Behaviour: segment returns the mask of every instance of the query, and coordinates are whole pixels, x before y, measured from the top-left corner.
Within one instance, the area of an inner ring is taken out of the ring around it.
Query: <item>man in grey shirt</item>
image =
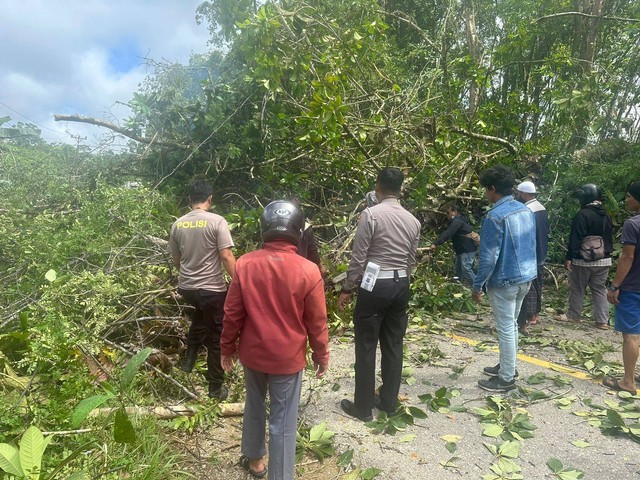
[[[378,174],[375,191],[378,204],[364,210],[359,221],[346,280],[339,301],[340,309],[344,307],[359,284],[358,296],[354,313],[355,343],[355,388],[354,401],[343,399],[340,406],[344,412],[363,421],[371,421],[373,406],[392,414],[395,410],[401,379],[403,356],[403,339],[407,325],[407,308],[409,297],[409,275],[416,262],[416,254],[420,231],[420,222],[401,206],[398,200],[404,178],[403,174],[398,168],[386,167]],[[382,379],[379,398],[375,398],[375,374],[376,352],[378,341],[380,342]],[[376,265],[380,270],[374,275],[366,275],[365,270],[377,270]],[[359,283],[364,274],[365,281]]]
[[[191,372],[194,366],[200,346],[204,344],[207,349],[207,378],[209,385],[209,397],[224,400],[229,393],[224,384],[224,372],[221,365],[220,354],[220,338],[222,330],[223,309],[227,288],[223,275],[222,266],[233,278],[235,267],[235,259],[232,251],[233,241],[225,219],[218,215],[207,211],[211,208],[213,189],[206,181],[193,181],[189,186],[189,197],[192,210],[172,224],[169,245],[169,249],[175,265],[179,270],[178,292],[195,308],[190,329],[187,338],[187,351],[180,365],[182,371]]]

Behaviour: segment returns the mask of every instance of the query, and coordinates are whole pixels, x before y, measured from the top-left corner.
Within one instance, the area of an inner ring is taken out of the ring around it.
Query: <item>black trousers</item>
[[[396,279],[378,279],[372,292],[359,288],[354,315],[356,364],[355,365],[355,387],[354,404],[359,410],[369,411],[374,407],[376,354],[377,344],[380,343],[382,384],[380,391],[381,406],[384,411],[395,411],[401,380],[403,360],[403,340],[407,325],[407,308],[409,297],[409,282],[407,277]]]
[[[188,346],[197,345],[204,345],[207,349],[207,373],[206,377],[210,385],[217,387],[224,383],[224,372],[221,365],[220,340],[222,329],[222,322],[224,314],[224,304],[227,292],[216,292],[205,290],[190,290],[178,289],[178,291],[195,309],[191,319],[191,325],[187,337]]]

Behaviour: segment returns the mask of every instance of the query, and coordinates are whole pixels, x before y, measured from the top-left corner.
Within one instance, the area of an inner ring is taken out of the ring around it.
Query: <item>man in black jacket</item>
[[[580,201],[581,209],[574,217],[572,222],[567,251],[565,266],[569,274],[569,307],[566,315],[559,316],[561,320],[572,321],[580,321],[582,316],[583,303],[586,286],[590,287],[596,328],[607,330],[609,326],[609,309],[607,301],[607,294],[606,283],[611,265],[611,253],[613,249],[612,220],[607,214],[602,203],[602,190],[599,186],[592,184],[587,184],[580,187],[575,193]],[[604,258],[593,261],[583,259],[580,252],[583,241],[588,236],[599,236],[603,238],[604,248]]]
[[[451,239],[456,256],[455,273],[458,278],[465,284],[469,286],[472,285],[475,278],[475,274],[473,270],[473,265],[476,255],[477,247],[471,238],[467,236],[472,230],[467,218],[460,214],[460,207],[456,204],[451,204],[447,210],[447,216],[450,221],[447,228],[431,246],[434,251],[440,245]]]

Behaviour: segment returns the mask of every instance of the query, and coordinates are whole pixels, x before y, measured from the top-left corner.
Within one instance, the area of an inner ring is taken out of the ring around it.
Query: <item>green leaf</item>
[[[615,426],[622,427],[626,426],[624,419],[623,419],[619,413],[611,409],[606,410],[606,415],[609,421]]]
[[[585,448],[593,446],[589,443],[585,441],[581,440],[575,440],[570,443],[579,448]]]
[[[311,442],[314,442],[320,439],[323,435],[326,429],[326,422],[324,422],[320,424],[312,427],[309,432],[309,438]]]
[[[133,356],[127,364],[123,372],[121,379],[121,390],[125,390],[132,386],[135,375],[138,370],[152,352],[151,348],[147,347]]]
[[[43,453],[46,446],[44,437],[39,429],[34,426],[30,426],[21,438],[20,445],[20,461],[22,469],[26,475],[32,474],[40,472]]]
[[[486,425],[483,431],[483,435],[490,437],[496,437],[500,436],[503,432],[504,431],[503,427],[500,426],[495,424],[489,424],[491,425]]]
[[[563,470],[565,471],[557,472],[556,474],[557,478],[561,480],[578,480],[584,477],[584,472],[576,470]]]
[[[555,458],[551,458],[547,460],[547,466],[555,473],[562,471],[563,467],[563,465],[561,461]]]
[[[370,480],[382,473],[382,470],[372,467],[368,468],[361,473],[360,476],[363,480]]]
[[[73,428],[78,428],[80,425],[93,410],[114,397],[112,394],[100,394],[88,398],[81,401],[72,413],[71,422]]]
[[[24,474],[21,467],[19,451],[16,448],[3,442],[0,446],[0,468],[10,475],[23,478]]]
[[[360,475],[361,471],[361,468],[357,468],[352,471],[345,475],[346,476],[341,477],[341,480],[357,480]]]
[[[510,458],[516,458],[520,455],[521,444],[517,442],[513,441],[507,441],[498,447],[498,454],[505,457]]]
[[[121,408],[116,411],[114,426],[114,440],[119,443],[131,444],[135,443],[136,437],[134,428],[124,408]]]
[[[339,456],[337,462],[338,466],[345,467],[349,465],[353,459],[354,451],[353,449],[349,449],[343,453]]]
[[[57,276],[57,274],[55,270],[51,269],[46,272],[45,277],[46,280],[52,283],[56,280]]]
[[[403,443],[407,443],[413,441],[416,437],[416,435],[414,434],[409,434],[402,436],[399,440],[399,442]]]
[[[420,419],[424,419],[428,418],[426,413],[422,410],[419,408],[415,407],[411,406],[413,407],[409,407],[409,411],[413,417]]]
[[[445,445],[446,450],[450,453],[453,454],[457,449],[457,444],[453,442],[447,442]]]
[[[87,472],[81,471],[73,474],[65,480],[86,480],[88,477],[86,473]]]

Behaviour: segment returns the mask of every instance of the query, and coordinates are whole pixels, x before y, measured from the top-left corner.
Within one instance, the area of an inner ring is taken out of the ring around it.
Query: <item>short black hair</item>
[[[446,210],[447,212],[452,211],[454,211],[460,213],[461,211],[461,207],[456,203],[450,203],[449,205],[448,203]]]
[[[191,203],[202,203],[206,201],[213,193],[213,188],[207,181],[203,180],[196,180],[191,182],[188,188],[189,199]]]
[[[384,167],[379,173],[377,177],[377,182],[381,190],[386,193],[399,194],[404,180],[404,175],[400,169],[393,167]]]
[[[513,193],[513,188],[515,184],[515,180],[513,172],[510,168],[504,165],[497,165],[484,171],[480,177],[480,183],[484,188],[494,187],[496,192],[502,195],[509,195]]]

